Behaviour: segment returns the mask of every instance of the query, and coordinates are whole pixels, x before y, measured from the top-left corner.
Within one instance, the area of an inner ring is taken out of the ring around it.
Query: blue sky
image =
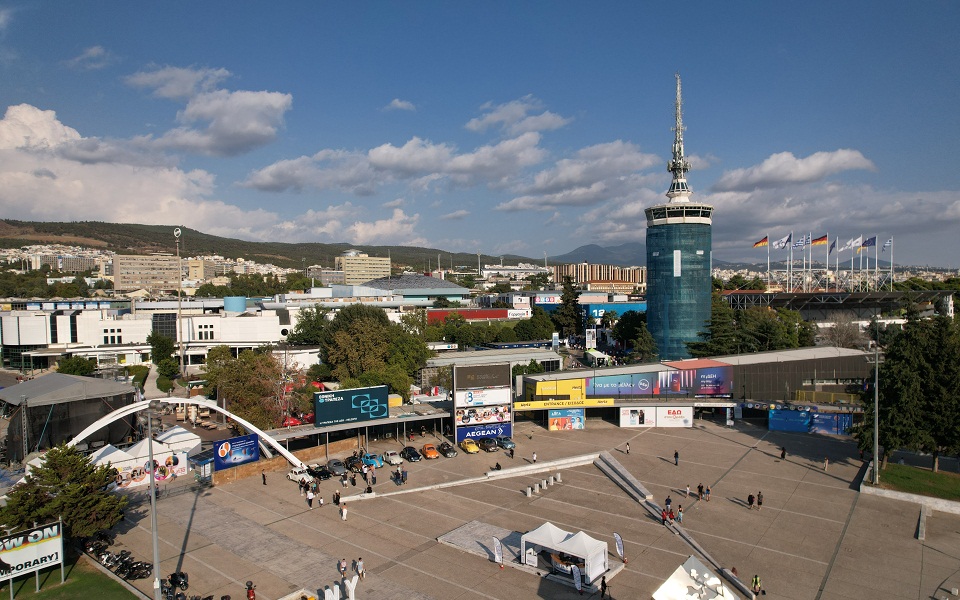
[[[676,71],[683,77],[685,139],[694,199],[714,204],[714,255],[717,259],[766,261],[766,252],[751,247],[760,238],[812,232],[813,236],[894,238],[896,263],[960,267],[960,82],[957,2],[476,2],[66,2],[0,0],[0,217],[27,220],[95,220],[188,226],[207,233],[250,240],[428,246],[451,251],[554,256],[588,243],[609,246],[645,240],[644,208],[666,200]]]

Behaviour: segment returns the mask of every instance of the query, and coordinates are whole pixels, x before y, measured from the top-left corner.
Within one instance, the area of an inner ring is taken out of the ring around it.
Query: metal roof
[[[26,396],[29,406],[41,406],[97,398],[110,397],[133,393],[134,389],[130,383],[57,373],[50,373],[0,390],[0,400],[19,406],[22,397]]]
[[[449,295],[454,293],[460,295],[468,295],[470,290],[448,281],[434,277],[412,274],[405,274],[397,276],[385,277],[364,282],[362,286],[383,290],[391,291],[403,294],[406,291],[415,291],[420,293],[433,292],[440,294]]]
[[[855,356],[872,356],[874,353],[861,350],[826,346],[819,346],[777,351],[773,351],[748,354],[722,356],[714,357],[713,360],[732,365],[739,365],[773,363]]]
[[[512,349],[497,349],[451,352],[446,352],[427,360],[427,367],[440,367],[453,365],[462,366],[501,363],[505,362],[516,363],[520,362],[527,363],[532,359],[539,361],[548,360],[560,360],[561,358],[556,352],[547,349],[516,348]]]

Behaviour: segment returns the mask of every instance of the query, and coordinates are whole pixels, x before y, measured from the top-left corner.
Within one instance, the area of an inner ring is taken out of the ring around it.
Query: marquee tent
[[[740,596],[722,583],[720,579],[710,569],[694,556],[690,556],[682,565],[678,567],[653,595],[653,600],[710,600],[715,598],[739,600]]]
[[[575,534],[563,530],[548,522],[535,529],[521,536],[521,556],[527,556],[527,545],[541,547],[584,559],[584,575],[586,582],[590,583],[600,578],[608,569],[608,548],[607,543],[594,539],[582,531]]]

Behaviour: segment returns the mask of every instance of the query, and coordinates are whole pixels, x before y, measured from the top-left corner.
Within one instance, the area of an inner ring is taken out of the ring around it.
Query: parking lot
[[[271,600],[302,588],[318,593],[338,583],[337,561],[363,558],[368,575],[358,586],[357,598],[580,598],[574,589],[512,568],[500,569],[489,560],[440,545],[436,538],[473,520],[522,533],[549,521],[567,530],[580,531],[610,543],[611,561],[617,561],[612,536],[614,530],[623,537],[628,564],[609,584],[613,598],[648,598],[693,549],[644,511],[592,464],[562,470],[563,481],[528,499],[525,488],[551,472],[550,461],[607,449],[663,503],[667,495],[684,507],[684,526],[704,548],[727,567],[736,567],[743,580],[759,573],[771,598],[930,598],[939,588],[960,585],[960,516],[935,513],[927,522],[926,542],[915,539],[919,505],[860,495],[855,484],[863,469],[852,442],[829,437],[771,432],[746,424],[731,428],[699,420],[693,429],[626,429],[591,420],[584,431],[549,432],[530,422],[515,426],[516,456],[512,461],[503,451],[403,463],[410,474],[405,487],[378,476],[377,499],[358,501],[350,499],[361,487],[341,488],[336,478],[319,485],[327,506],[309,510],[295,483],[286,480],[284,472],[268,472],[266,487],[257,476],[195,494],[172,496],[159,501],[159,533],[163,575],[180,569],[190,573],[190,594],[241,597],[245,580],[256,582],[258,598]],[[143,560],[151,557],[149,506],[141,504],[128,512],[117,541]],[[504,467],[530,463],[534,451],[544,473],[441,488],[433,486],[482,475],[499,461]],[[694,490],[700,482],[713,488],[710,503],[684,497],[687,484]],[[344,522],[330,502],[334,489],[341,489],[350,510]],[[763,490],[763,510],[748,510],[745,497]],[[401,450],[398,440],[376,442],[373,451]],[[151,582],[140,580],[137,586],[149,595]],[[438,438],[416,436],[416,447]],[[788,448],[786,460],[780,461],[779,447]],[[823,457],[829,458],[829,470],[823,470]]]

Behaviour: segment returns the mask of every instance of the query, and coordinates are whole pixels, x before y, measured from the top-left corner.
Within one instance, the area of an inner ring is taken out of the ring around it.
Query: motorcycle
[[[188,579],[188,573],[180,571],[172,573],[168,576],[168,580],[173,587],[179,587],[180,590],[187,590],[189,586]],[[182,600],[186,600],[185,598]]]
[[[247,600],[256,600],[256,595],[255,591],[256,587],[252,581],[246,581],[246,590]]]

